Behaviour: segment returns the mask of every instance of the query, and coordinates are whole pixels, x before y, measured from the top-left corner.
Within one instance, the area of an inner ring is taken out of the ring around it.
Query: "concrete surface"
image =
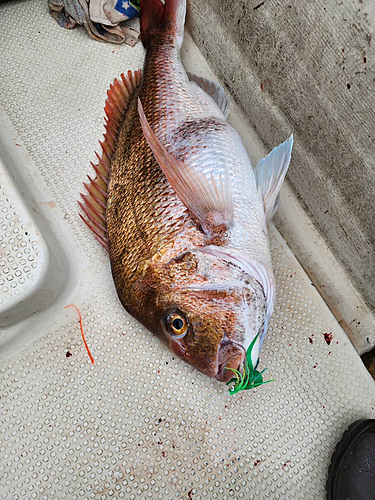
[[[375,2],[369,0],[315,1],[248,0],[244,1],[212,0],[208,2],[189,0],[188,11],[188,26],[193,38],[216,74],[236,102],[240,106],[268,149],[283,141],[293,131],[295,135],[294,153],[288,177],[290,186],[334,256],[340,263],[367,305],[374,309],[375,233],[373,227],[375,216],[374,193],[375,177],[374,54]],[[274,221],[293,250],[301,245],[296,234],[291,237],[279,214]],[[300,263],[308,270],[308,262],[303,262],[303,255]]]
[[[375,379],[375,349],[374,349],[369,352],[365,354],[362,356],[362,360],[372,377]]]

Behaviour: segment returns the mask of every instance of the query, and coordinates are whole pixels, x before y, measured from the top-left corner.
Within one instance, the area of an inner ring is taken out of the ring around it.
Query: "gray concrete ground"
[[[294,153],[288,177],[290,185],[326,242],[329,248],[347,271],[355,287],[369,306],[375,308],[375,233],[374,229],[375,211],[374,197],[375,177],[375,85],[374,58],[375,1],[371,0],[318,0],[311,2],[304,0],[240,0],[236,1],[220,0],[201,1],[188,0],[188,26],[193,38],[216,74],[236,102],[240,106],[268,149],[285,140],[293,130],[295,137]],[[293,249],[293,243],[283,229],[282,222],[276,216],[276,223]]]

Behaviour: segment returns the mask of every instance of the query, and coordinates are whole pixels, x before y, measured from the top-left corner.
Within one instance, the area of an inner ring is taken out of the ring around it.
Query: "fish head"
[[[248,347],[263,325],[266,311],[266,303],[262,286],[256,281],[250,278],[240,269],[212,256],[189,253],[177,262],[173,262],[163,269],[158,286],[154,290],[156,299],[155,304],[158,318],[154,316],[154,324],[159,323],[158,329],[171,351],[210,377],[226,382],[234,376],[230,369],[238,369],[243,365]],[[255,363],[258,357],[259,342],[255,346]]]

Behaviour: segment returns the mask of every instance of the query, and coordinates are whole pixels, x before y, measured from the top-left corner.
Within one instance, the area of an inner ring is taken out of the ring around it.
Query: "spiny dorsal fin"
[[[224,179],[220,176],[218,184],[211,173],[211,180],[208,180],[204,174],[177,160],[169,153],[153,132],[144,113],[140,99],[138,99],[138,110],[142,129],[146,139],[160,167],[174,190],[181,201],[199,222],[204,232],[212,236],[223,234],[232,225],[233,217],[232,189],[228,171]]]
[[[290,163],[292,147],[293,145],[293,134],[290,138],[283,143],[273,149],[266,157],[261,159],[258,163],[255,171],[258,189],[263,201],[267,222],[272,219],[280,203],[278,195]]]
[[[98,161],[97,164],[90,163],[95,171],[96,175],[94,179],[88,176],[89,182],[84,184],[88,194],[80,194],[84,202],[77,202],[85,214],[80,216],[87,226],[93,231],[96,238],[107,251],[108,249],[108,243],[106,225],[106,209],[108,184],[111,167],[111,162],[120,128],[124,118],[130,98],[136,88],[140,85],[141,79],[141,70],[134,72],[128,71],[127,75],[121,74],[121,79],[115,79],[107,93],[107,99],[105,105],[105,125],[106,131],[103,142],[99,141],[102,149],[101,157],[95,152]]]
[[[187,74],[190,81],[194,82],[215,101],[218,106],[221,110],[226,120],[229,113],[229,99],[224,90],[218,83],[211,81],[207,79],[188,72]]]

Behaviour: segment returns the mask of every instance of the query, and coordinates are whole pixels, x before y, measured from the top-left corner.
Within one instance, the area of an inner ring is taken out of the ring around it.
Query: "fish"
[[[279,193],[291,159],[293,136],[262,158],[254,169],[238,132],[227,122],[229,99],[220,84],[186,72],[179,57],[183,39],[186,8],[186,0],[143,0],[141,7],[141,38],[146,51],[144,69],[123,74],[110,85],[105,106],[105,133],[96,162],[92,164],[96,177],[89,177],[80,203],[82,219],[109,254],[112,275],[119,299],[126,311],[164,342],[172,352],[211,378],[226,382],[244,365],[247,349],[257,336],[251,355],[252,363],[256,366],[275,303],[275,288],[267,226],[279,205]]]

